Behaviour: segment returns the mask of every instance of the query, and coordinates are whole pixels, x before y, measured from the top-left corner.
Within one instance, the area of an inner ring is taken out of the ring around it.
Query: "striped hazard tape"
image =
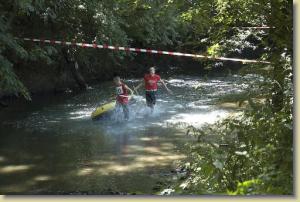
[[[101,45],[94,43],[91,44],[87,43],[68,42],[62,41],[44,39],[24,38],[22,38],[23,40],[28,41],[45,43],[63,45],[73,46],[84,47],[82,48],[88,47],[93,48],[108,49],[121,51],[134,52],[138,52],[154,54],[158,54],[176,56],[199,58],[215,60],[228,61],[232,61],[246,63],[260,63],[269,64],[271,63],[267,61],[257,60],[244,59],[236,58],[218,57],[195,54],[186,53],[176,52],[165,51],[148,49],[134,48],[116,46],[112,46],[108,45],[105,44]]]

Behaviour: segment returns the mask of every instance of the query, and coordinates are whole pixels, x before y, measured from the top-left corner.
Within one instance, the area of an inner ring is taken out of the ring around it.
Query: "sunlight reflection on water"
[[[142,92],[139,96],[134,96],[135,103],[130,106],[130,118],[128,122],[124,122],[124,116],[121,109],[112,117],[93,123],[90,117],[92,112],[99,103],[104,103],[108,101],[103,99],[108,97],[107,95],[111,94],[107,87],[102,87],[95,86],[95,88],[77,95],[73,98],[62,104],[47,106],[37,110],[32,111],[29,115],[21,119],[12,121],[4,119],[3,124],[15,125],[19,128],[26,128],[26,130],[34,130],[65,131],[74,128],[81,130],[87,129],[94,130],[98,128],[91,129],[91,125],[98,125],[104,128],[113,128],[120,124],[123,128],[117,129],[121,131],[129,129],[134,130],[144,129],[144,128],[155,125],[164,127],[168,124],[184,123],[190,125],[200,126],[205,123],[212,123],[227,116],[229,111],[215,108],[213,101],[221,95],[225,95],[229,92],[240,92],[244,90],[248,87],[252,77],[248,76],[248,80],[244,81],[242,77],[232,76],[234,77],[207,80],[195,77],[183,77],[173,78],[167,81],[169,87],[173,90],[174,94],[170,95],[160,88],[158,92],[157,103],[154,113],[150,115],[150,110],[146,106],[145,96]],[[125,82],[130,86],[135,86],[138,81],[137,79],[132,79]],[[108,83],[104,86],[111,86],[111,83]]]

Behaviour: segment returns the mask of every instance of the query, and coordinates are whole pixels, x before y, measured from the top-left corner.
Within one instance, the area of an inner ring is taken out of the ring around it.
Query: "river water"
[[[38,97],[29,103],[17,103],[0,111],[0,194],[109,194],[120,193],[143,194],[157,194],[157,185],[169,177],[171,171],[175,169],[179,161],[186,157],[183,146],[189,139],[185,134],[184,130],[189,124],[198,127],[207,123],[213,123],[229,115],[234,110],[218,107],[214,102],[221,96],[230,93],[245,91],[257,78],[253,75],[242,77],[234,75],[229,77],[223,77],[207,78],[191,76],[177,76],[173,78],[167,78],[168,87],[174,92],[172,95],[168,94],[160,86],[156,108],[153,114],[149,115],[149,110],[145,106],[145,100],[142,90],[139,96],[135,96],[135,103],[130,106],[130,121],[124,121],[122,113],[104,120],[92,121],[90,115],[97,105],[108,102],[113,90],[112,83],[108,82],[93,86],[92,89],[79,93],[67,93],[56,96]],[[133,79],[124,81],[131,87],[137,85],[139,80]]]

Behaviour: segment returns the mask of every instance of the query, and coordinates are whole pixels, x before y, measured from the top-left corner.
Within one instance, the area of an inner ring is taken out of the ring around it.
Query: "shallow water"
[[[145,106],[145,100],[142,90],[139,96],[135,96],[136,102],[130,106],[130,121],[124,121],[122,112],[113,117],[104,120],[92,121],[90,115],[97,105],[108,102],[113,90],[111,83],[104,83],[82,93],[36,98],[30,103],[16,104],[0,111],[0,132],[1,136],[0,149],[0,194],[110,194],[116,191],[123,193],[150,194],[156,193],[155,186],[169,175],[170,170],[175,168],[178,161],[186,157],[181,147],[188,139],[182,130],[189,125],[200,127],[204,124],[216,122],[232,112],[228,109],[223,109],[215,106],[214,101],[219,97],[228,93],[245,91],[248,86],[259,78],[252,75],[246,77],[234,76],[223,78],[204,79],[199,77],[189,76],[178,76],[174,78],[168,78],[167,83],[175,94],[169,95],[161,87],[158,96],[157,105],[153,114],[149,116],[149,110]],[[137,85],[137,79],[125,81],[131,87]]]

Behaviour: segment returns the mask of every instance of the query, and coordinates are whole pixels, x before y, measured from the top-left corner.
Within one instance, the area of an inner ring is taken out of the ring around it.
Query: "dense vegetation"
[[[10,93],[21,94],[29,98],[28,87],[31,92],[40,80],[51,78],[46,82],[55,84],[62,80],[66,80],[69,69],[64,60],[66,51],[60,46],[43,45],[30,43],[15,39],[14,37],[26,37],[50,39],[83,41],[126,46],[141,47],[182,51],[214,55],[241,56],[252,59],[259,59],[262,55],[264,59],[282,60],[277,56],[284,52],[288,52],[287,58],[291,53],[292,34],[291,1],[218,1],[214,0],[204,1],[192,1],[172,0],[168,1],[150,0],[139,0],[135,1],[127,0],[108,1],[84,0],[52,1],[14,0],[0,3],[0,33],[1,47],[0,52],[1,70],[1,90]],[[69,47],[72,51],[73,55],[80,65],[82,73],[88,80],[99,79],[106,79],[110,77],[112,68],[118,70],[129,69],[128,74],[140,71],[148,64],[139,64],[145,62],[150,64],[172,60],[168,57],[146,56],[142,54],[138,56],[121,52],[86,49],[73,49]],[[221,72],[223,63],[219,63],[202,60],[198,62],[199,67],[208,69],[216,68]],[[260,26],[264,25],[277,28],[268,30],[243,29],[240,27]],[[39,74],[34,81],[28,81],[31,74],[27,72]],[[41,84],[46,91],[52,88]],[[40,75],[48,74],[47,78],[39,78]],[[278,80],[282,80],[282,74],[277,74]],[[58,87],[65,85],[57,83]],[[190,61],[185,58],[181,61]],[[270,14],[272,10],[276,15]],[[178,61],[173,65],[178,65]]]
[[[258,194],[262,193],[289,194],[293,193],[292,174],[293,143],[292,110],[293,103],[292,38],[293,29],[292,22],[292,1],[286,0],[172,0],[102,0],[57,0],[14,0],[0,2],[0,94],[9,94],[22,95],[30,100],[30,94],[18,73],[24,76],[24,71],[45,72],[52,71],[52,78],[59,74],[59,79],[63,79],[67,70],[64,58],[64,48],[58,46],[42,45],[25,42],[14,37],[29,37],[83,41],[126,46],[160,49],[167,49],[212,55],[235,57],[240,56],[251,59],[261,59],[270,61],[271,65],[243,65],[242,71],[261,74],[265,77],[267,82],[260,87],[259,96],[264,99],[263,103],[254,103],[251,88],[246,98],[250,104],[246,112],[239,118],[229,119],[217,126],[194,130],[199,141],[191,146],[190,178],[186,181],[185,192],[200,193],[226,192],[236,194]],[[78,61],[85,76],[91,79],[104,79],[110,76],[112,68],[119,71],[126,69],[131,73],[139,69],[127,67],[135,60],[141,63],[146,56],[138,57],[134,54],[101,50],[85,49],[72,49],[74,58]],[[216,148],[205,140],[211,134],[217,135],[218,141],[236,145],[230,151],[220,147]],[[197,61],[206,69],[220,69],[227,63],[212,61]],[[270,29],[254,29],[245,27],[266,26]],[[226,140],[227,135],[234,138]]]
[[[229,99],[225,96],[222,101],[235,99],[235,101],[248,102],[247,108],[240,114],[228,118],[216,124],[204,126],[201,129],[190,126],[187,133],[195,137],[195,142],[187,144],[189,151],[189,159],[184,166],[189,172],[188,176],[177,184],[177,191],[181,193],[192,193],[205,194],[220,193],[233,195],[266,194],[293,194],[293,136],[292,97],[292,89],[291,82],[285,92],[283,107],[280,111],[274,112],[273,108],[270,101],[269,88],[269,84],[260,84],[260,94],[249,89],[251,95],[242,93],[242,97],[232,94],[228,95]],[[261,98],[256,99],[252,95],[265,97],[264,102],[258,102]]]
[[[223,41],[223,47],[220,51],[230,52],[237,36],[240,33],[228,33],[223,26],[239,26],[264,24],[274,28],[266,33],[256,35],[268,52],[264,53],[264,57],[268,58],[273,64],[269,67],[256,66],[254,72],[264,75],[265,81],[257,87],[251,87],[247,93],[241,96],[231,95],[226,96],[225,101],[229,97],[237,97],[236,101],[247,100],[249,105],[242,115],[229,118],[215,125],[205,127],[198,129],[191,127],[189,131],[197,137],[197,141],[190,145],[190,161],[185,166],[190,171],[190,175],[176,189],[181,193],[224,193],[233,195],[240,194],[244,195],[255,194],[293,194],[293,95],[292,48],[292,1],[270,1],[224,1],[219,5],[221,10],[213,20],[222,23],[222,33],[216,41]],[[255,102],[255,98],[262,99],[264,102]],[[249,72],[249,69],[244,69],[243,72]],[[244,41],[242,45],[248,45]]]

